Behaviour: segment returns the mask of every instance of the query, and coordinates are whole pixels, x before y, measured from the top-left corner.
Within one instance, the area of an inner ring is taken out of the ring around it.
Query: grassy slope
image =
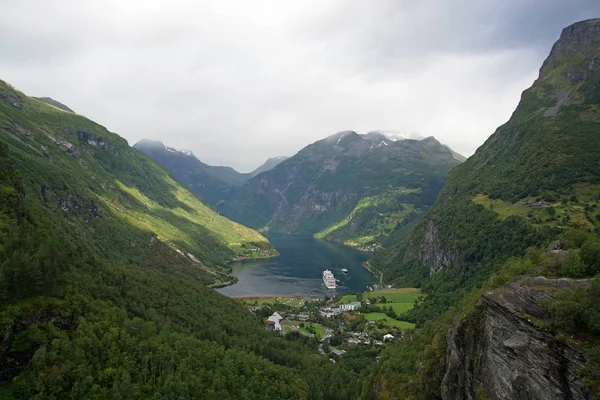
[[[566,29],[561,39],[567,34],[565,41],[556,45],[540,72],[540,77],[531,88],[524,92],[520,103],[510,120],[498,129],[472,157],[450,172],[446,186],[424,221],[417,226],[409,237],[389,250],[378,254],[371,264],[386,272],[385,276],[404,283],[420,283],[427,294],[426,301],[416,307],[412,316],[422,327],[400,345],[388,348],[374,382],[378,395],[385,398],[429,398],[439,396],[444,371],[446,348],[446,334],[454,319],[467,319],[476,314],[475,306],[483,290],[477,288],[485,283],[485,289],[492,289],[524,274],[562,276],[569,270],[580,271],[584,268],[575,248],[572,265],[563,271],[560,262],[551,257],[529,257],[525,260],[509,258],[522,256],[528,246],[538,246],[543,249],[554,239],[562,236],[563,244],[581,242],[589,235],[590,241],[597,240],[600,169],[600,98],[597,90],[600,79],[600,70],[591,60],[600,55],[600,37],[580,39],[569,37]],[[429,277],[429,265],[420,265],[418,257],[429,221],[433,222],[438,232],[438,240],[459,253],[459,258],[444,271]],[[540,200],[555,206],[554,212],[524,206],[523,202],[531,199]],[[551,112],[559,99],[565,97],[572,101]],[[580,73],[586,78],[567,79],[567,70],[572,78]],[[588,24],[600,24],[598,20],[579,24],[580,28]]]
[[[156,241],[162,242],[174,250],[170,256],[175,262],[190,264],[207,283],[227,280],[225,262],[239,255],[251,255],[244,247],[269,247],[266,239],[256,232],[218,215],[173,179],[169,173],[141,153],[129,147],[123,139],[84,117],[64,111],[37,100],[29,98],[4,83],[0,83],[0,95],[16,99],[19,108],[0,100],[0,140],[8,144],[17,168],[23,175],[28,196],[39,202],[41,212],[51,215],[64,230],[75,230],[92,241],[102,256],[111,259],[135,259],[150,263],[164,264],[164,260],[153,260],[147,249]]]
[[[435,200],[449,169],[459,163],[450,150],[432,138],[421,141],[404,141],[367,152],[359,156],[346,148],[342,149],[334,146],[338,137],[342,140],[340,146],[352,147],[365,140],[353,132],[341,138],[339,134],[311,144],[273,169],[260,175],[260,179],[251,179],[222,206],[222,213],[257,229],[267,229],[274,232],[289,232],[301,234],[316,234],[322,238],[359,245],[381,241],[405,223],[411,222],[410,215],[424,213]],[[317,208],[324,211],[315,212]]]
[[[316,343],[271,334],[238,302],[217,293],[203,285],[224,274],[219,267],[236,254],[238,244],[266,245],[266,240],[256,233],[217,216],[177,184],[166,171],[135,150],[131,150],[122,139],[81,116],[67,113],[26,97],[3,83],[0,90],[0,329],[3,346],[0,356],[0,397],[10,399],[57,398],[196,398],[200,392],[206,399],[269,398],[347,398],[361,389],[359,378],[367,372],[356,373],[340,365],[334,365],[315,354]],[[173,248],[192,253],[197,262],[188,255],[180,255]],[[76,132],[87,132],[79,142]]]

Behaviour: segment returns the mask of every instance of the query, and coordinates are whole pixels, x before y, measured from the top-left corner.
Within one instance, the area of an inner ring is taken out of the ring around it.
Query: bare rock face
[[[584,365],[585,360],[577,350],[556,339],[551,333],[537,328],[528,320],[533,317],[541,320],[545,317],[542,304],[562,288],[585,286],[589,283],[585,280],[558,279],[554,280],[541,277],[519,279],[504,288],[482,296],[476,312],[468,317],[448,333],[447,344],[446,372],[442,385],[442,398],[448,400],[489,398],[496,399],[550,400],[555,399],[592,399],[591,394],[578,376],[578,372]]]
[[[429,267],[431,275],[451,266],[458,260],[458,252],[450,250],[450,249],[439,236],[439,233],[433,221],[431,219],[428,224],[418,257],[421,264]]]

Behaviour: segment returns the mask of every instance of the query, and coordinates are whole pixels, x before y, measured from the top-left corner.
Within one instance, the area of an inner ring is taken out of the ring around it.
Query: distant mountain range
[[[211,166],[200,161],[191,151],[181,150],[166,146],[162,142],[144,139],[136,143],[133,147],[147,154],[150,158],[166,167],[178,178],[185,183],[198,195],[208,203],[214,205],[227,198],[234,187],[243,185],[247,180],[274,167],[280,162],[286,159],[286,157],[278,157],[270,158],[262,165],[250,173],[241,173],[228,166]]]
[[[232,191],[229,199],[219,206],[220,213],[249,226],[267,231],[309,234],[358,246],[378,244],[391,233],[414,220],[433,204],[450,168],[461,163],[465,159],[432,137],[419,140],[411,139],[412,135],[403,136],[396,134],[389,135],[376,131],[360,134],[354,131],[343,131],[309,145],[291,157]]]

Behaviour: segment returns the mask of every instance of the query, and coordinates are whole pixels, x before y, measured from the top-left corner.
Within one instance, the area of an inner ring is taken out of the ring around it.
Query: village
[[[357,294],[321,298],[305,296],[291,297],[266,297],[240,298],[253,313],[264,322],[265,329],[284,335],[291,335],[314,341],[319,353],[328,356],[333,363],[345,356],[347,352],[367,351],[376,359],[381,348],[387,344],[403,340],[403,334],[408,330],[414,329],[414,324],[404,320],[404,314],[414,307],[415,301],[419,301],[422,296],[419,290],[414,288],[406,288],[394,289],[387,289]]]

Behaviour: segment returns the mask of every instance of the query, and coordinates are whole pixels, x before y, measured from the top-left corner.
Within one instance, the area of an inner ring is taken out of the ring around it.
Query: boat
[[[327,269],[323,271],[323,281],[325,285],[328,289],[335,289],[337,286],[335,278],[332,272]]]
[[[348,270],[346,268],[342,268],[341,271],[344,273],[348,273]]]

